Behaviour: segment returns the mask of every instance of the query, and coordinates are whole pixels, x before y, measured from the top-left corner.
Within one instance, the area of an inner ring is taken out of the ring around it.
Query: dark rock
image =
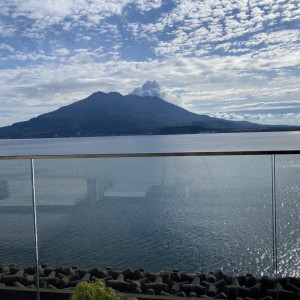
[[[177,285],[182,286],[184,284],[190,284],[190,282],[188,281],[182,281],[177,283],[179,284]]]
[[[20,269],[13,275],[18,276],[24,276],[24,270],[22,269]]]
[[[290,281],[288,282],[298,287],[299,289],[300,287],[300,277],[296,278],[297,277],[288,277],[286,278]]]
[[[57,274],[56,278],[57,276],[60,280],[61,279],[65,277],[67,276],[61,273],[57,273]]]
[[[261,282],[263,290],[264,289],[274,289],[275,283],[274,279],[269,278],[264,276],[264,277],[261,278]]]
[[[58,284],[59,284],[61,280],[59,278],[55,277],[51,278],[49,277],[40,277],[39,279],[40,283],[42,282],[46,282],[47,286],[49,284],[55,285],[53,286],[58,286]]]
[[[46,267],[46,269],[45,267],[43,271],[45,275],[45,276],[49,276],[50,273],[55,272],[56,274],[56,269],[50,267]],[[24,271],[27,273],[25,270]]]
[[[150,272],[144,272],[144,276],[148,278],[149,278],[149,280],[153,282],[156,278],[158,275],[158,274]]]
[[[46,281],[43,281],[39,282],[39,287],[42,288],[46,289],[47,287],[47,282]]]
[[[24,284],[23,286],[20,282],[16,281],[12,284],[12,286],[17,287],[24,288]]]
[[[285,286],[284,284],[285,290],[287,290],[291,291],[300,296],[300,288],[299,288],[296,286],[290,283],[286,283]]]
[[[54,271],[50,272],[47,276],[47,277],[52,278],[56,277],[56,271]],[[46,275],[46,274],[45,273],[45,275]]]
[[[19,275],[3,275],[2,280],[5,284],[6,285],[10,286],[16,281],[21,282],[21,281],[23,278],[23,276]]]
[[[231,285],[234,283],[232,283],[234,278],[235,278],[233,275],[229,274],[223,274],[223,278],[221,279],[224,279],[226,283],[226,285]]]
[[[182,291],[181,291],[177,293],[173,296],[180,297],[186,297],[186,293]]]
[[[58,285],[59,288],[65,288],[69,286],[71,281],[69,277],[68,276],[65,276],[61,277],[59,282]]]
[[[50,289],[58,289],[56,287],[51,284],[49,284],[48,287]]]
[[[177,282],[180,282],[181,280],[181,274],[178,272],[175,272],[171,273],[171,279]]]
[[[248,287],[252,287],[256,285],[257,281],[257,279],[253,276],[249,277],[247,277],[247,283],[245,285]]]
[[[295,300],[297,299],[295,293],[291,291],[285,290],[267,289],[265,292],[266,296],[270,296],[275,299],[278,292],[278,300],[287,300],[285,299],[291,300]]]
[[[101,279],[106,277],[109,276],[108,271],[99,269],[100,268],[94,268],[94,269],[87,271],[92,275],[90,276],[94,276]]]
[[[121,292],[127,292],[131,290],[131,284],[129,282],[118,280],[108,280],[107,283],[108,286]]]
[[[90,273],[87,273],[79,279],[82,281],[90,281],[91,274]]]
[[[132,293],[137,294],[142,294],[142,289],[139,287],[135,287],[132,289]]]
[[[65,275],[65,267],[58,267],[60,268],[56,268],[55,270],[57,273],[61,273]]]
[[[124,281],[124,275],[121,273],[118,275],[116,280],[120,281]]]
[[[164,281],[170,278],[171,276],[169,272],[161,272],[160,271],[159,276],[163,278],[163,282]]]
[[[145,285],[144,284],[149,282],[149,279],[146,277],[144,277],[138,280],[137,280],[141,285]]]
[[[155,291],[155,294],[159,294],[162,291],[168,292],[169,290],[169,286],[167,284],[163,283],[156,283],[152,282],[154,283],[146,283],[143,285],[143,289],[145,290],[152,289]]]
[[[261,295],[261,285],[262,284],[258,283],[256,285],[249,288],[249,296],[255,299],[258,299]]]
[[[0,267],[0,273],[8,273],[9,272],[10,274],[10,267],[5,265],[4,265]]]
[[[197,294],[195,292],[191,292],[189,295],[189,297],[193,298],[197,298]]]
[[[199,285],[200,283],[200,278],[197,276],[195,276],[192,280],[191,284],[195,284]]]
[[[213,299],[227,299],[227,295],[223,292],[220,293],[213,297]]]
[[[68,286],[68,288],[72,288],[76,287],[78,283],[82,282],[82,280],[76,280],[71,282],[70,282]]]
[[[214,286],[213,284],[209,286],[207,291],[207,295],[210,297],[214,297],[218,292],[218,290],[215,285]]]
[[[151,295],[155,295],[155,293],[154,289],[147,289],[145,292],[145,294]]]
[[[192,292],[198,293],[196,294],[198,295],[203,295],[205,294],[207,290],[206,287],[205,287],[201,285],[188,284],[184,284],[182,285],[181,286],[181,290],[188,294]]]
[[[9,269],[10,269],[10,273],[13,275],[15,275],[18,271],[22,270],[23,272],[24,274],[24,272],[21,267],[15,265],[11,265]]]
[[[196,275],[192,274],[182,273],[181,276],[181,280],[185,281],[189,281],[189,283],[191,283],[195,276]]]
[[[288,278],[278,278],[278,282],[283,285],[287,283],[289,283],[289,282]]]
[[[37,287],[33,284],[26,287],[27,288],[35,288]]]
[[[135,270],[134,273],[133,279],[137,280],[143,278],[144,277],[143,273],[139,270]]]
[[[229,298],[231,298],[235,299],[235,298],[240,296],[243,297],[247,296],[247,295],[249,291],[247,288],[239,287],[241,286],[231,285],[225,285],[223,288],[223,292],[225,292]]]
[[[121,271],[114,269],[110,269],[109,271],[108,269],[108,274],[114,278],[115,279],[119,278],[118,277],[121,273]]]
[[[217,281],[221,280],[223,277],[223,272],[221,270],[217,270],[217,271],[210,273],[213,275],[214,275]]]
[[[49,264],[45,263],[40,266],[43,268],[47,268],[49,266],[47,265]]]
[[[33,275],[27,275],[23,277],[20,281],[24,286],[27,286],[35,283],[35,276]]]
[[[164,284],[165,283],[169,285],[169,289],[173,284],[178,283],[170,278],[166,278],[168,279],[164,280]]]
[[[113,280],[115,279],[111,276],[108,276],[103,279],[106,283],[108,280]]]
[[[75,273],[73,274],[72,274],[68,276],[67,276],[70,280],[71,281],[75,281],[80,280],[80,278],[79,274]]]
[[[174,283],[170,288],[169,292],[172,294],[175,294],[179,292],[180,290],[180,286],[176,283]]]
[[[217,280],[215,276],[211,274],[207,276],[207,281],[211,283],[215,283]]]
[[[202,282],[201,280],[201,285],[207,288],[207,289],[213,284],[207,281],[203,280]]]
[[[89,270],[85,269],[78,269],[77,272],[80,277],[80,278],[84,276],[85,274],[89,273],[90,275]]]
[[[243,275],[239,275],[241,276],[237,276],[238,282],[239,280],[239,285],[241,286],[245,286],[250,287],[248,286],[247,285],[247,279],[249,278]]]
[[[223,287],[224,285],[225,287],[226,283],[224,279],[222,279],[218,281],[214,283],[214,284],[218,290],[221,290]]]
[[[76,273],[74,269],[67,267],[66,269],[65,267],[63,274],[68,275],[66,276],[74,275]]]
[[[122,273],[124,276],[125,280],[128,279],[134,279],[134,276],[135,272],[131,269],[127,269],[122,272]]]
[[[157,276],[154,281],[156,283],[163,283],[163,278],[161,276]]]

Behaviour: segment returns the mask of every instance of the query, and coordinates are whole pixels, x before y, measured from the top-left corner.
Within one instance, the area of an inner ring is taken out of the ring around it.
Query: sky
[[[23,121],[82,99],[97,91],[108,92],[114,91],[126,95],[132,93],[140,95],[158,95],[165,100],[196,113],[233,120],[244,120],[264,124],[277,124],[300,125],[300,0],[69,0],[0,0],[0,126],[6,126],[16,122]]]

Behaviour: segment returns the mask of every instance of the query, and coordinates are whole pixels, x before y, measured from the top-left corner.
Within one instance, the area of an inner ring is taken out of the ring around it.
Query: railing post
[[[272,216],[273,246],[273,268],[275,281],[275,285],[274,287],[276,294],[276,299],[278,299],[278,292],[277,288],[278,278],[278,267],[277,236],[277,217],[276,196],[276,158],[275,153],[271,155],[272,176]]]
[[[35,160],[31,159],[31,169],[32,189],[32,195],[33,215],[33,223],[34,239],[35,259],[35,263],[36,283],[36,299],[39,300],[40,300],[39,281],[39,266],[38,249],[38,245],[37,226],[36,207],[36,203],[35,186],[35,176],[34,165],[34,161]]]

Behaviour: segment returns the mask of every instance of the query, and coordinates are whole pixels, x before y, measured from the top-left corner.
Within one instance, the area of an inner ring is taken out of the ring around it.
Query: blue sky
[[[300,125],[300,0],[292,0],[141,0],[0,0],[0,109],[0,126],[4,126],[33,117],[84,98],[96,91],[117,91],[124,95],[140,89],[146,81],[155,81],[154,87],[163,99],[194,112],[234,120],[246,120],[259,123]]]

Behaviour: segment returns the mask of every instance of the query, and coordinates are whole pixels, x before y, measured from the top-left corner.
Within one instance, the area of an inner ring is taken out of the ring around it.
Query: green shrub
[[[77,285],[75,290],[70,299],[71,300],[120,300],[125,299],[120,293],[111,288],[106,286],[105,282],[100,280],[96,280],[95,282],[89,283],[83,281],[78,284]],[[133,300],[138,300],[135,298],[128,298],[126,299]]]

